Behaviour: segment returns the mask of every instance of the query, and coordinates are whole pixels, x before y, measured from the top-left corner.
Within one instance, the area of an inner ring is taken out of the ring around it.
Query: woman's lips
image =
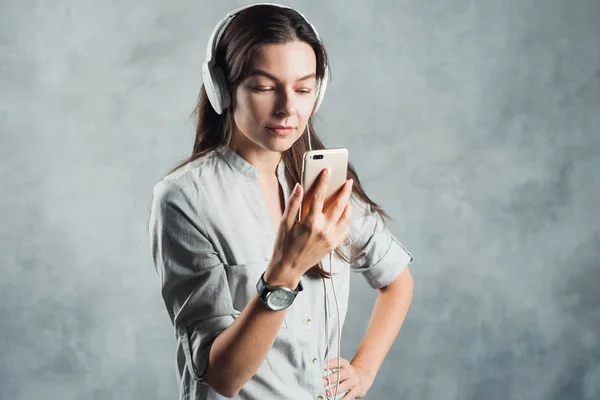
[[[295,128],[293,127],[267,127],[270,131],[280,136],[284,136],[289,134],[294,131]]]

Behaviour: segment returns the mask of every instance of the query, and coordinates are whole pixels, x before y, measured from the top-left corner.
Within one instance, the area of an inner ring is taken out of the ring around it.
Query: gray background
[[[316,125],[329,147],[346,146],[369,195],[394,217],[388,226],[414,255],[415,295],[409,315],[367,398],[383,399],[599,399],[600,390],[600,2],[591,0],[435,1],[315,1],[285,3],[304,13],[318,29],[331,56],[332,80]],[[208,37],[219,18],[247,1],[0,1],[0,255],[0,399],[176,399],[175,342],[147,244],[147,221],[152,186],[172,167],[190,153],[194,135],[191,114],[201,83],[201,67]],[[355,275],[341,356],[351,358],[363,334],[376,293]]]

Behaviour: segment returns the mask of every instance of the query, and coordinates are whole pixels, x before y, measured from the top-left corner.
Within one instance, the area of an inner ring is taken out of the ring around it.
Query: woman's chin
[[[294,137],[290,136],[280,137],[270,137],[266,139],[264,143],[264,147],[272,151],[276,151],[281,152],[288,150],[295,142],[299,138]]]

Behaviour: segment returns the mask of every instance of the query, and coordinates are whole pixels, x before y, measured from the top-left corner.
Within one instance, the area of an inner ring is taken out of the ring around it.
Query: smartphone
[[[348,150],[345,148],[334,148],[330,149],[325,149],[313,150],[305,152],[303,157],[302,172],[302,184],[305,195],[315,189],[320,175],[322,171],[325,167],[329,167],[331,173],[324,201],[323,210],[325,210],[335,201],[347,179],[348,159]],[[299,222],[302,215],[302,208],[298,216]]]

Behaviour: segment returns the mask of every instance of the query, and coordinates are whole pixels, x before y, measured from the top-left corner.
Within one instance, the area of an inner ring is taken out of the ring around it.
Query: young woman
[[[209,43],[197,111],[197,131],[192,155],[154,187],[149,229],[153,260],[161,281],[163,299],[177,335],[177,368],[181,399],[323,399],[336,395],[344,399],[364,397],[401,327],[412,297],[412,279],[408,266],[413,257],[386,228],[382,216],[388,216],[364,193],[352,164],[348,169],[349,179],[330,208],[324,209],[323,200],[328,181],[326,170],[309,192],[297,184],[301,180],[302,156],[309,148],[309,137],[314,149],[325,148],[312,128],[311,118],[322,100],[327,81],[327,54],[316,32],[300,13],[284,6],[261,4],[230,13],[215,29]],[[351,362],[337,357],[331,351],[341,330],[331,322],[338,316],[342,325],[347,311],[350,271],[359,272],[379,294],[364,338]]]

